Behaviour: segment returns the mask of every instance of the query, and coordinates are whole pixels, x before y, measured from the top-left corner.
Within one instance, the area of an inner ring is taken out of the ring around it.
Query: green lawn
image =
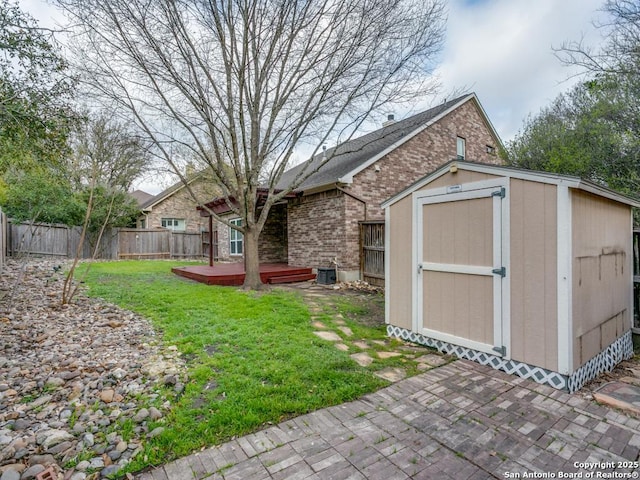
[[[368,370],[357,365],[346,352],[340,351],[331,343],[314,336],[310,313],[299,294],[283,291],[247,292],[231,287],[208,286],[181,279],[169,271],[180,262],[153,261],[99,262],[92,265],[86,280],[90,295],[99,297],[148,317],[162,334],[164,345],[176,345],[187,361],[189,380],[184,393],[176,402],[171,412],[164,421],[165,432],[148,443],[145,453],[132,466],[133,470],[160,463],[256,430],[266,425],[323,407],[348,401],[387,385]],[[362,326],[349,319],[350,312],[356,315],[361,307],[350,309],[347,300],[341,299],[345,318],[361,338],[384,339],[384,329],[380,326]],[[324,319],[330,320],[330,312],[324,312]]]

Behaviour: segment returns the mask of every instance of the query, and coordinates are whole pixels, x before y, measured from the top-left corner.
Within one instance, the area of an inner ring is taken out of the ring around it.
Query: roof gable
[[[351,183],[354,175],[365,169],[439,120],[468,101],[474,100],[478,106],[479,110],[492,134],[500,140],[474,93],[459,97],[427,110],[357,138],[353,139],[327,150],[326,155],[333,157],[316,172],[308,177],[298,188],[298,190],[308,190],[327,185],[338,183]],[[283,175],[276,188],[284,189],[292,182],[302,169],[306,166],[312,171],[322,163],[325,156],[324,152],[316,155],[311,159],[286,171]]]
[[[185,182],[180,180],[158,194],[150,198],[139,206],[141,210],[149,210],[167,198],[171,196],[181,190],[185,187]],[[190,184],[194,181],[202,176],[204,172],[201,171],[191,175],[186,181],[187,184]]]

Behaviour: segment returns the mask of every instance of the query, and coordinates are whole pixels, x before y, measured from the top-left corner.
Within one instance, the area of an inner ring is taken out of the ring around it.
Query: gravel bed
[[[53,475],[41,474],[44,478],[91,480],[115,474],[142,451],[144,441],[161,433],[163,420],[171,406],[170,400],[162,396],[160,386],[169,386],[168,394],[171,399],[182,392],[186,378],[184,366],[174,345],[164,348],[148,320],[100,300],[91,299],[80,293],[70,305],[60,305],[66,265],[59,260],[35,259],[19,262],[10,258],[0,274],[0,480],[31,480],[47,469]],[[133,434],[122,435],[122,423],[130,418],[134,425]]]

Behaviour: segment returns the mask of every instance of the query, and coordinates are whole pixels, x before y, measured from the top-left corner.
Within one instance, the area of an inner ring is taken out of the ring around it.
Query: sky
[[[438,96],[424,101],[413,108],[411,114],[432,106],[455,92],[475,92],[493,125],[504,142],[510,141],[522,127],[524,120],[530,115],[534,115],[547,105],[560,93],[569,89],[577,80],[578,71],[563,65],[552,50],[561,46],[563,42],[584,39],[588,44],[597,45],[602,42],[601,33],[592,23],[603,16],[599,11],[605,0],[449,0],[446,40],[435,72],[441,82],[441,90]],[[43,0],[19,0],[20,7],[39,20],[42,26],[52,26],[63,17]],[[161,187],[140,185],[151,193],[157,193]],[[396,119],[401,119],[410,112],[396,112]]]

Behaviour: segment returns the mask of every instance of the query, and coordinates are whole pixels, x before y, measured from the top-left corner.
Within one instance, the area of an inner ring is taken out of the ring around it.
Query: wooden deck
[[[245,276],[244,265],[241,263],[217,263],[213,266],[201,265],[172,268],[172,272],[180,276],[210,285],[238,286],[243,284]],[[312,268],[290,266],[283,263],[266,263],[260,265],[260,274],[262,282],[271,284],[282,283],[291,283],[305,281],[315,279],[316,275],[312,273]]]

